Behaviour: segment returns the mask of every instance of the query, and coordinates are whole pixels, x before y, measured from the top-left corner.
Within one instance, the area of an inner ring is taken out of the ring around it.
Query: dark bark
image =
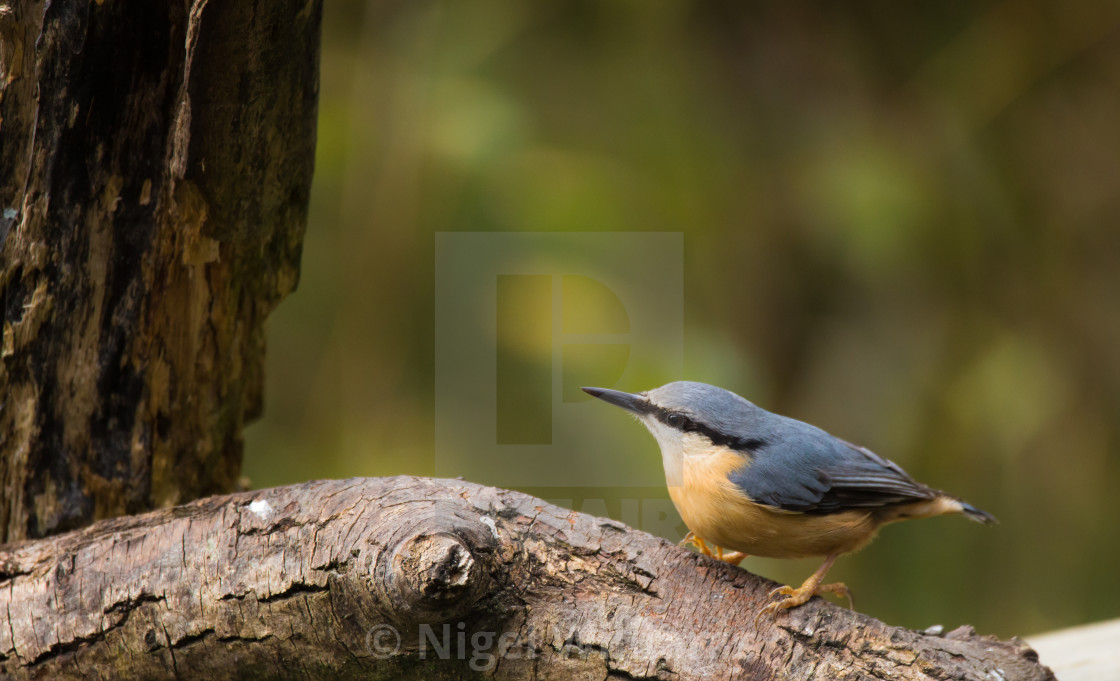
[[[755,615],[774,584],[738,568],[700,556],[616,522],[572,512],[519,493],[462,482],[402,477],[319,482],[201,500],[186,506],[112,520],[54,538],[0,548],[0,676],[13,679],[386,679],[455,679],[492,676],[501,679],[942,679],[1022,681],[1054,679],[1026,644],[978,636],[967,627],[939,637],[893,627],[818,599],[755,626]]]
[[[0,299],[3,315],[0,372],[0,542],[45,535],[88,524],[95,519],[166,506],[235,488],[240,469],[242,425],[260,413],[264,318],[296,284],[313,160],[318,79],[319,0],[273,0],[269,2],[112,0],[65,1],[15,0],[0,4]]]

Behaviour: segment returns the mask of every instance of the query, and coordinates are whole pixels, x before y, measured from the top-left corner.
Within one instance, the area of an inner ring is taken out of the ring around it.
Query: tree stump
[[[223,0],[45,2],[41,0],[7,0],[0,5],[0,487],[0,543],[84,526],[95,519],[167,506],[236,488],[241,462],[241,428],[261,410],[264,318],[296,284],[314,156],[321,6],[319,0],[278,0],[256,4]]]

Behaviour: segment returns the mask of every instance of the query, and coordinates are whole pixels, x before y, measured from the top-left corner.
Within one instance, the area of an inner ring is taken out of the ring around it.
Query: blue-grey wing
[[[935,498],[941,493],[915,481],[900,467],[865,448],[852,445],[823,431],[795,421],[799,428],[775,433],[754,451],[750,463],[731,474],[730,478],[744,493],[757,502],[786,510],[813,513],[832,513],[846,510],[874,508]]]

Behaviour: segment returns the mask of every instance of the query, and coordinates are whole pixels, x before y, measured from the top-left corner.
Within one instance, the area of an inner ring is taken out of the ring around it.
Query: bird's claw
[[[714,557],[714,555],[704,540],[690,531],[689,531],[679,544],[681,546],[691,545],[695,547],[700,554],[710,557]]]
[[[782,586],[773,590],[768,594],[767,600],[772,601],[757,614],[755,621],[756,625],[763,616],[770,615],[776,619],[778,612],[803,604],[812,597],[811,589],[794,589],[788,586]],[[785,596],[786,598],[774,600],[777,596]]]
[[[737,551],[729,551],[725,552],[721,547],[717,547],[716,558],[721,561],[726,562],[733,565],[737,565],[749,555],[745,553]]]
[[[696,543],[696,536],[690,529],[686,534],[680,541],[677,545],[683,547],[691,545],[694,546],[698,546]]]
[[[768,599],[772,599],[776,596],[780,595],[787,596],[793,596],[798,593],[798,590],[784,585],[772,590],[768,595]],[[771,607],[776,607],[778,603],[774,603]],[[788,608],[793,606],[784,606]],[[779,602],[785,602],[784,600]]]
[[[854,610],[854,599],[851,592],[845,584],[840,582],[819,586],[816,593],[827,592],[832,593],[840,597],[846,598],[849,610]]]
[[[700,554],[725,562],[735,565],[737,565],[749,555],[745,553],[736,551],[726,551],[721,547],[709,544],[699,536],[689,531],[679,544],[681,546],[690,545],[695,546]]]
[[[854,600],[849,589],[842,583],[830,583],[832,584],[816,585],[808,584],[796,589],[789,586],[782,586],[772,590],[767,597],[771,602],[760,610],[755,620],[756,625],[764,615],[770,615],[776,618],[778,613],[804,604],[814,596],[824,593],[830,593],[847,598],[850,610],[854,608]],[[772,600],[778,596],[786,596],[779,600]]]

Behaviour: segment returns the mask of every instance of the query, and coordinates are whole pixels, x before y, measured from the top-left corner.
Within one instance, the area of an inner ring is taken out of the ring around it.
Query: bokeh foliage
[[[679,231],[684,233],[685,377],[725,386],[774,411],[801,418],[893,458],[925,482],[951,490],[1001,517],[994,530],[951,518],[891,526],[869,549],[841,561],[832,575],[853,587],[860,609],[891,622],[916,627],[973,622],[985,633],[1026,634],[1120,614],[1120,501],[1120,12],[1117,3],[947,2],[738,3],[734,2],[332,2],[326,6],[317,168],[300,288],[270,319],[267,415],[248,432],[245,472],[257,486],[354,475],[433,474],[433,244],[436,231]],[[659,488],[599,488],[590,470],[586,488],[527,490],[642,524],[632,499],[665,499]],[[632,449],[602,453],[644,468],[660,466],[653,439],[619,413],[616,425]],[[799,582],[816,564],[749,559],[745,566],[779,580]],[[640,391],[666,378],[651,370],[648,384],[615,386]]]

